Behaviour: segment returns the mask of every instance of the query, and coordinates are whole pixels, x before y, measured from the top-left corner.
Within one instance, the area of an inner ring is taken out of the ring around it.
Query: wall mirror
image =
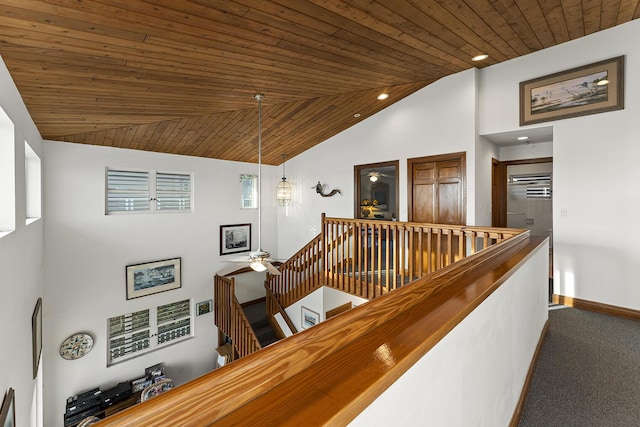
[[[396,220],[398,212],[399,160],[392,161],[359,165],[354,166],[354,185],[355,189],[354,212],[354,218],[374,219],[385,220]]]

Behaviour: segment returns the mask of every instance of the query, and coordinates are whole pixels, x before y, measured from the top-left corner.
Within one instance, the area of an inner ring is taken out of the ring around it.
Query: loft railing
[[[388,221],[372,221],[353,219],[328,218],[322,215],[322,233],[280,266],[281,276],[269,276],[268,285],[282,307],[286,308],[322,286],[329,286],[370,300],[385,294],[419,278],[443,268],[522,232],[518,229],[446,225]]]
[[[260,344],[251,326],[235,296],[235,279],[216,275],[214,278],[214,314],[215,324],[219,327],[219,332],[230,338],[234,349],[231,356],[232,360],[244,357],[260,349]]]
[[[214,425],[300,425],[311,420],[318,425],[346,425],[419,360],[509,277],[541,245],[529,239],[529,231],[520,234],[468,256],[464,259],[425,276],[395,292],[388,293],[241,359],[106,419],[99,424],[109,426],[165,426],[169,419],[172,425],[197,426]]]
[[[429,274],[439,270],[517,234],[523,231],[516,229],[477,227],[386,221],[328,218],[322,215],[322,232],[279,267],[281,274],[277,276],[268,275],[266,283],[267,318],[280,338],[288,336],[274,317],[279,313],[292,334],[297,332],[285,309],[324,285],[371,300]],[[237,301],[220,289],[222,298],[214,298],[223,318],[216,317],[216,323],[224,334],[231,336],[239,358],[261,348]]]

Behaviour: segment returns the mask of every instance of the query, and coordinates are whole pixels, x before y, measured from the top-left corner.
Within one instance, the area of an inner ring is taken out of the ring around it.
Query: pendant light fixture
[[[258,104],[258,250],[249,254],[249,265],[254,271],[261,272],[267,270],[272,274],[279,275],[280,273],[269,261],[270,253],[261,249],[261,219],[262,197],[261,187],[262,173],[262,120],[262,101],[264,98],[264,94],[256,94],[254,97]]]
[[[285,160],[286,154],[283,154],[283,174],[282,181],[278,185],[276,191],[276,195],[277,201],[280,206],[286,206],[291,203],[292,189],[290,184],[286,181],[285,170]]]

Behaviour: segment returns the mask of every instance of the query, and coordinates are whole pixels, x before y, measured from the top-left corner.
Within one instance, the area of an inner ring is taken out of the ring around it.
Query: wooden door
[[[496,159],[492,159],[492,227],[507,227],[507,204],[506,200],[507,196],[507,164]]]
[[[409,187],[409,204],[408,211],[409,221],[423,223],[464,225],[466,221],[465,190],[465,153],[455,153],[448,155],[426,157],[408,160]],[[430,272],[441,266],[456,261],[447,259],[449,250],[446,238],[438,247],[438,237],[434,235],[431,239],[422,239],[421,247],[416,247],[415,253],[409,258],[409,262],[421,265],[423,270]],[[452,253],[458,253],[458,239],[451,239]],[[409,271],[415,270],[409,265]]]
[[[465,153],[455,153],[448,155],[426,157],[408,160],[409,182],[410,189],[408,214],[409,221],[431,223],[464,225],[466,221],[465,192]]]

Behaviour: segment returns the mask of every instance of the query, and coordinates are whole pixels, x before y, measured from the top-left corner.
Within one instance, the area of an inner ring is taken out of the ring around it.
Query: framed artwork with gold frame
[[[520,126],[617,110],[624,108],[624,55],[526,81],[520,83]]]

